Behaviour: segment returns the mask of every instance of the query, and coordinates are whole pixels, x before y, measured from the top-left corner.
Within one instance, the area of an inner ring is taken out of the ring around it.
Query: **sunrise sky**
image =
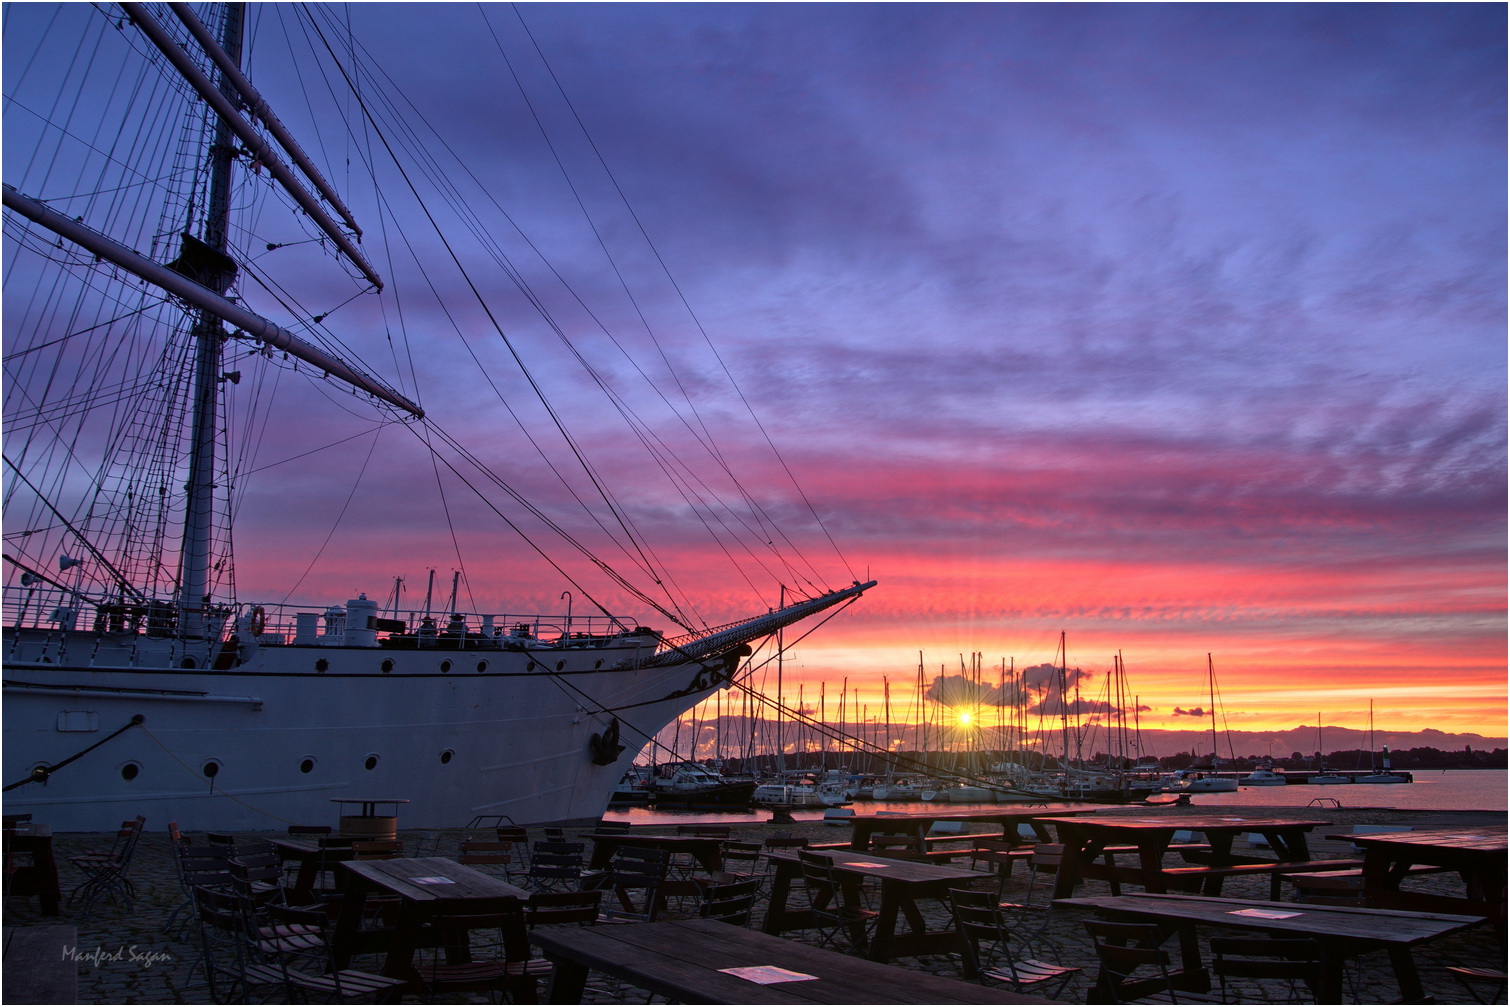
[[[1209,652],[1234,731],[1365,723],[1371,699],[1380,728],[1506,735],[1505,6],[1496,4],[521,4],[518,11],[637,217],[637,225],[596,187],[582,196],[605,220],[604,241],[631,243],[642,226],[718,355],[716,362],[663,277],[642,303],[666,313],[662,343],[693,358],[690,385],[744,481],[811,563],[804,578],[731,564],[618,449],[631,439],[610,409],[566,403],[571,423],[711,625],[774,606],[780,581],[799,591],[875,578],[880,586],[791,651],[787,684],[842,681],[878,710],[882,675],[910,685],[921,653],[930,677],[979,651],[987,668],[1053,662],[1061,631],[1094,690],[1120,650],[1147,727],[1185,728],[1205,698]],[[401,428],[328,452],[314,474],[274,463],[337,437],[295,413],[272,425],[238,526],[240,597],[318,602],[384,593],[403,574],[413,598],[430,566],[448,582],[458,542],[472,547],[466,575],[479,608],[553,610],[567,587],[460,493],[441,511],[412,492],[437,479]],[[616,281],[578,224],[555,224],[563,191],[513,81],[551,90],[512,7],[359,3],[340,13],[408,98],[563,270],[611,299]],[[528,484],[540,467],[480,383],[451,376],[490,336],[464,306],[463,339],[440,335],[439,315],[410,318],[408,351],[378,354],[372,369],[420,397],[440,424]],[[553,337],[500,285],[497,307],[520,348],[550,354]],[[633,376],[602,335],[562,307],[566,328],[615,380]],[[340,338],[359,348],[389,321],[349,310]],[[391,240],[397,210],[367,216],[369,248]],[[490,366],[505,398],[524,394],[503,359]],[[635,336],[636,316],[621,304],[601,317]],[[800,498],[764,443],[767,435],[803,490]],[[650,277],[653,258],[641,248],[623,261]],[[761,424],[725,388],[725,365]],[[298,92],[288,76],[262,85],[272,94]],[[254,4],[253,26],[287,13]]]
[[[1380,727],[1505,734],[1505,9],[1497,5],[522,5],[524,19],[692,307],[843,554],[842,566],[769,462],[751,461],[754,487],[788,523],[829,586],[875,577],[881,586],[792,651],[789,681],[842,680],[877,707],[881,675],[908,682],[921,652],[930,676],[979,651],[988,666],[1051,662],[1062,630],[1072,665],[1101,675],[1121,651],[1147,727],[1187,727],[1174,709],[1205,705],[1205,655],[1212,653],[1232,729],[1364,723],[1370,699]],[[358,30],[447,134],[511,162],[518,148],[489,110],[508,86],[474,9],[430,4],[420,25],[406,7],[355,8]],[[713,622],[739,617],[752,592],[693,536],[661,535],[659,547]],[[488,22],[520,65],[518,22],[507,7],[487,7]],[[471,563],[472,585],[500,574]],[[416,55],[389,50],[400,32]],[[528,185],[502,194],[529,205]]]

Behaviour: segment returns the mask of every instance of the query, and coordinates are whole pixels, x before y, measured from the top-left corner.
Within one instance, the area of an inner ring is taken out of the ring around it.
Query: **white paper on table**
[[[1239,915],[1267,919],[1284,919],[1304,915],[1299,912],[1290,912],[1253,908],[1229,911],[1228,915]]]
[[[754,966],[721,969],[717,971],[763,985],[792,981],[815,980],[820,977],[789,970],[775,966]]]
[[[456,883],[451,879],[438,876],[431,876],[429,877],[416,877],[408,879],[409,883],[427,885],[450,884]]]

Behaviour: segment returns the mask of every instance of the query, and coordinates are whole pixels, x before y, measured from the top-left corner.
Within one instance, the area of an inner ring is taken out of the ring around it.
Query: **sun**
[[[973,721],[973,714],[969,711],[959,711],[956,715],[958,727],[968,727],[972,725]]]

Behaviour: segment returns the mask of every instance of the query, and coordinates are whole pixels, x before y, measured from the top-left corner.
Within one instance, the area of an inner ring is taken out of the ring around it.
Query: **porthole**
[[[132,762],[128,762],[121,767],[120,774],[123,780],[128,781],[132,781],[139,775],[140,769],[139,764]]]
[[[321,658],[316,661],[314,666],[316,671],[320,673],[323,673],[327,671],[329,667],[329,663],[327,659]]]
[[[439,759],[442,764],[449,764],[454,757],[454,750],[446,749],[440,753]]]
[[[538,666],[534,660],[530,660],[526,666],[526,671],[533,671]]]
[[[603,663],[602,659],[597,659],[594,664],[594,670],[598,670],[601,669]]]
[[[181,669],[195,669],[197,666],[195,659],[192,657],[186,657],[181,660],[180,665]]]
[[[381,663],[380,668],[383,673],[391,673],[394,669],[394,661],[391,659],[384,659]]]
[[[216,777],[221,769],[221,765],[218,761],[210,760],[203,764],[202,768],[202,772],[205,777],[212,779]]]
[[[299,771],[303,774],[310,774],[315,767],[315,760],[311,757],[305,757],[299,763]]]
[[[478,673],[482,673],[486,671],[489,663],[485,660],[480,660],[476,666],[476,670]]]
[[[565,665],[565,661],[561,660],[556,663],[555,670],[559,671],[563,670]]]
[[[445,660],[440,663],[440,671],[443,673],[449,673],[453,666],[451,660]]]
[[[379,757],[374,754],[366,757],[364,764],[364,768],[369,771],[374,769],[378,765]]]

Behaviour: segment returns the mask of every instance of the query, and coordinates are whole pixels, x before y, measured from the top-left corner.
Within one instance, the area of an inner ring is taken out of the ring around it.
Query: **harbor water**
[[[1305,807],[1314,799],[1323,799],[1329,807],[1334,799],[1340,807],[1423,810],[1507,810],[1507,788],[1510,784],[1510,774],[1505,770],[1412,771],[1413,784],[1290,785],[1282,787],[1242,787],[1235,793],[1190,794],[1191,804],[1266,807]],[[701,821],[737,823],[770,821],[773,812],[759,808],[727,811],[707,808],[656,809],[648,807],[612,806],[606,817],[639,825],[671,825]],[[984,810],[998,805],[915,802],[856,801],[848,807],[859,814],[883,811]],[[794,821],[822,820],[823,809],[800,809],[789,812]]]

